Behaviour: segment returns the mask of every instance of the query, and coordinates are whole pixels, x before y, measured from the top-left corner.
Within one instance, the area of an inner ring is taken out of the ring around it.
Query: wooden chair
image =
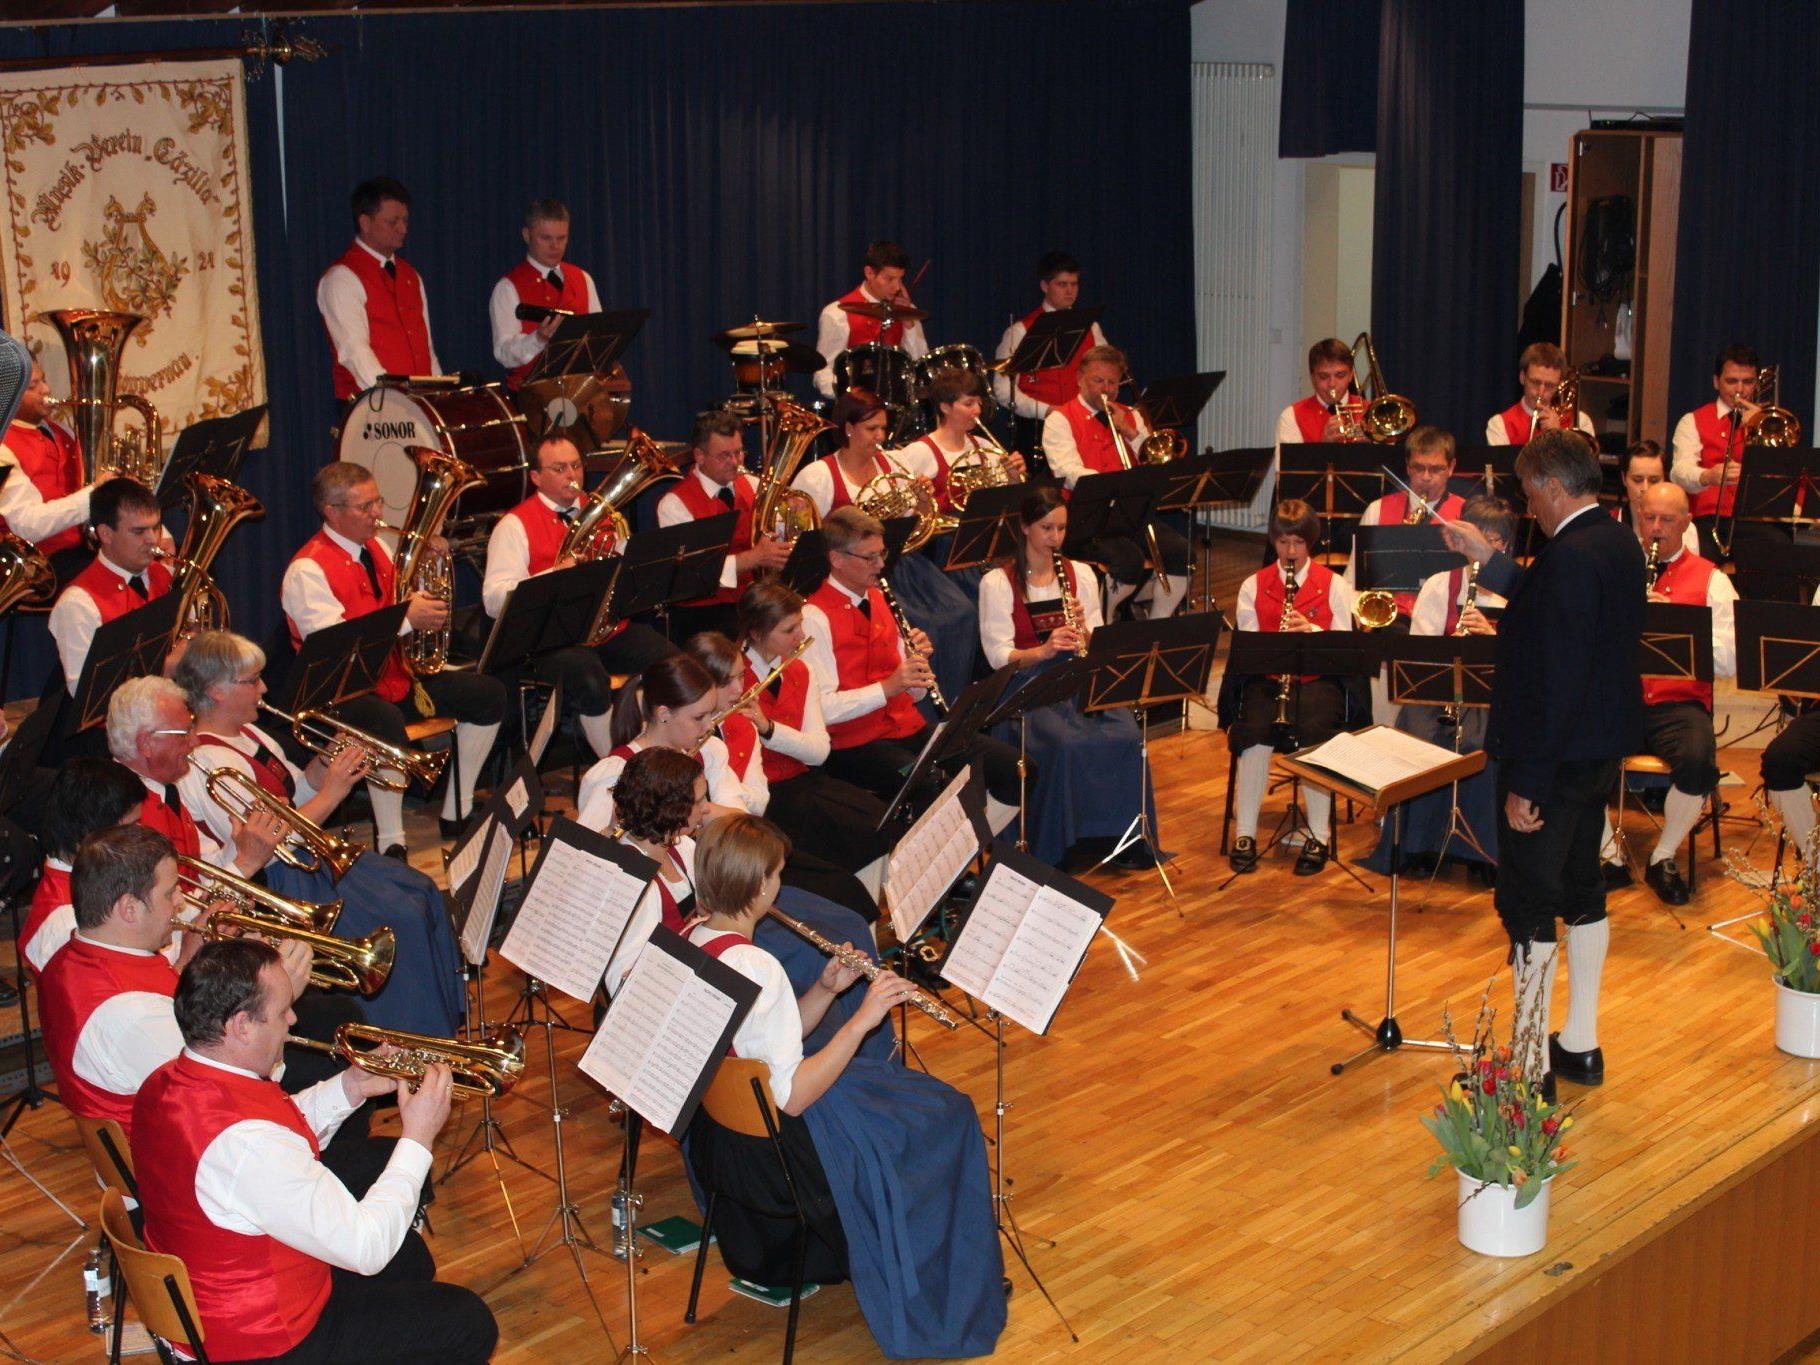
[[[138,1193],[128,1141],[120,1124],[112,1120],[85,1118],[72,1113],[71,1118],[97,1177],[106,1190],[116,1192],[125,1200],[137,1202]],[[118,1365],[127,1294],[123,1282],[114,1284],[113,1318],[109,1354],[110,1365]],[[110,1243],[104,1230],[101,1243],[104,1254],[109,1254]]]
[[[694,1323],[709,1242],[714,1236],[714,1216],[719,1200],[726,1198],[762,1216],[793,1219],[791,1293],[783,1356],[784,1365],[792,1361],[803,1287],[808,1228],[795,1177],[781,1142],[777,1117],[768,1088],[768,1070],[762,1062],[729,1057],[723,1060],[701,1103],[708,1114],[721,1127],[746,1137],[768,1139],[777,1157],[789,1195],[788,1203],[780,1203],[749,1191],[723,1190],[703,1179],[708,1201],[684,1322]]]
[[[1649,754],[1635,754],[1621,760],[1616,815],[1613,822],[1614,834],[1629,858],[1629,849],[1622,833],[1629,776],[1634,775],[1668,776],[1672,770],[1661,759]],[[1695,824],[1688,837],[1687,883],[1690,893],[1697,890],[1697,871],[1699,836],[1702,826],[1711,826],[1714,860],[1721,858],[1720,833],[1721,807],[1718,790],[1716,786],[1706,797],[1706,811]]]
[[[149,1252],[134,1232],[122,1195],[111,1188],[102,1194],[99,1219],[144,1325],[152,1335],[164,1365],[179,1365],[179,1359],[166,1343],[179,1340],[187,1345],[193,1359],[207,1365],[204,1336],[187,1268],[178,1256]]]

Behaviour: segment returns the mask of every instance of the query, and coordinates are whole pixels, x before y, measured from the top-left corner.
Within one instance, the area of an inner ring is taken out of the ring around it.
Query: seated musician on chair
[[[1232,801],[1236,831],[1228,862],[1238,874],[1256,871],[1260,855],[1256,837],[1260,807],[1269,782],[1271,753],[1315,745],[1364,720],[1364,712],[1341,679],[1313,676],[1295,678],[1267,676],[1237,677],[1227,672],[1218,709],[1235,762]],[[1321,536],[1318,518],[1307,503],[1292,499],[1277,504],[1266,533],[1274,561],[1245,580],[1237,599],[1236,626],[1239,631],[1284,632],[1346,631],[1352,629],[1352,590],[1342,577],[1310,557]],[[1319,874],[1330,855],[1332,792],[1308,783],[1302,787],[1308,830],[1293,870],[1298,877]]]
[[[162,525],[162,511],[155,495],[136,480],[117,476],[95,487],[89,499],[89,523],[99,548],[93,560],[67,583],[50,612],[48,627],[57,647],[67,693],[75,696],[93,639],[100,627],[171,591],[174,576],[161,558],[170,540]]]
[[[1699,821],[1704,804],[1720,779],[1713,721],[1713,682],[1644,677],[1645,751],[1669,766],[1671,783],[1664,800],[1662,826],[1644,877],[1657,898],[1672,907],[1687,904],[1691,893],[1675,859],[1678,850]],[[1711,610],[1714,676],[1732,676],[1735,672],[1733,606],[1738,596],[1728,576],[1710,561],[1681,547],[1692,517],[1687,496],[1676,484],[1665,482],[1651,487],[1643,496],[1643,534],[1646,553],[1653,547],[1659,557],[1654,585],[1647,585],[1648,601],[1708,606]],[[1605,848],[1607,886],[1629,884],[1630,877],[1608,819]]]
[[[902,308],[912,306],[904,281],[910,261],[905,250],[894,241],[882,240],[869,244],[862,262],[862,283],[824,307],[819,315],[816,346],[826,363],[814,376],[815,387],[824,398],[834,398],[836,385],[834,360],[843,352],[861,345],[876,343],[901,349],[910,360],[917,360],[928,354],[928,343],[919,319],[895,319],[885,327],[880,319],[841,309],[841,303],[875,304],[889,303]]]
[[[135,1101],[131,1151],[139,1179],[147,1248],[179,1257],[186,1266],[212,1360],[307,1362],[480,1362],[491,1358],[497,1326],[484,1301],[464,1287],[434,1282],[434,1259],[412,1228],[437,1137],[448,1119],[452,1077],[444,1065],[429,1066],[417,1090],[359,1068],[348,1068],[293,1097],[272,1082],[294,1016],[295,981],[272,948],[253,940],[206,944],[179,981],[174,1005],[183,1051],[147,1079]],[[395,1092],[402,1131],[383,1173],[358,1197],[318,1159],[317,1151],[366,1100]]]
[[[1428,425],[1411,430],[1405,442],[1405,476],[1411,488],[1429,505],[1426,509],[1401,489],[1394,489],[1366,505],[1358,524],[1367,527],[1429,524],[1431,508],[1444,520],[1451,520],[1460,515],[1465,499],[1448,489],[1457,462],[1454,436],[1440,427]],[[1396,599],[1399,627],[1407,628],[1417,598],[1414,593],[1398,593]],[[1348,585],[1358,590],[1355,559],[1350,554],[1344,572]]]
[[[859,973],[831,959],[799,997],[780,960],[752,941],[758,925],[775,902],[789,841],[758,816],[735,816],[711,822],[699,838],[696,860],[697,907],[707,918],[688,932],[692,942],[761,986],[760,995],[733,1038],[733,1056],[764,1062],[798,1196],[808,1218],[803,1275],[816,1282],[848,1278],[880,1349],[892,1357],[982,1355],[992,1351],[1005,1322],[1003,1269],[988,1189],[984,1141],[971,1100],[937,1079],[861,1050],[864,1041],[913,990],[893,972],[878,972],[857,1010],[812,1053],[804,1042]],[[736,1194],[749,1190],[776,1207],[790,1203],[771,1143],[722,1128],[702,1109],[686,1135],[689,1159],[707,1187]],[[729,1270],[763,1285],[790,1284],[793,1219],[773,1219],[718,1197],[712,1229]],[[888,1168],[897,1187],[887,1199],[870,1172]]]
[[[68,581],[89,558],[79,529],[89,516],[93,484],[83,484],[83,460],[73,432],[49,417],[50,392],[42,366],[34,359],[27,385],[0,447],[0,529],[29,541],[50,558],[60,583]]]
[[[1632,528],[1641,543],[1645,540],[1643,502],[1644,496],[1650,488],[1666,480],[1666,464],[1660,443],[1646,439],[1632,444],[1620,459],[1619,468],[1624,500],[1612,508],[1612,515]],[[1691,521],[1681,543],[1686,552],[1697,556],[1701,553],[1697,535]]]
[[[1526,347],[1519,359],[1519,380],[1523,394],[1515,404],[1488,419],[1485,430],[1485,441],[1491,445],[1523,447],[1537,430],[1558,429],[1563,425],[1562,415],[1555,405],[1558,391],[1567,369],[1565,355],[1557,345],[1546,341],[1533,343]],[[1583,410],[1576,410],[1572,426],[1592,439],[1595,433],[1591,420]]]

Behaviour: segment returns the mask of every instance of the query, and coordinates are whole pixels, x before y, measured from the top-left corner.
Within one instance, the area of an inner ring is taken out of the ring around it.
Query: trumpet
[[[506,1025],[477,1043],[424,1035],[365,1024],[345,1023],[338,1026],[329,1044],[288,1034],[286,1044],[333,1056],[370,1073],[395,1079],[415,1094],[429,1066],[446,1065],[454,1075],[452,1093],[457,1097],[500,1097],[521,1079],[525,1066],[525,1046],[522,1031]]]
[[[209,912],[211,906],[223,902],[235,913],[279,925],[302,928],[325,934],[333,932],[342,908],[341,900],[317,903],[298,901],[282,896],[231,871],[181,854],[177,855],[179,902],[200,912]]]
[[[209,798],[232,818],[246,819],[256,810],[270,815],[291,831],[274,849],[275,857],[301,872],[311,873],[326,868],[332,880],[339,881],[364,850],[362,846],[326,830],[259,784],[255,779],[239,768],[225,766],[208,769],[191,757],[192,766],[205,775]]]
[[[913,652],[911,645],[911,627],[885,577],[881,572],[878,579],[878,588],[883,597],[897,627],[906,656]],[[932,664],[928,695],[938,714],[945,716],[948,709],[946,700],[935,677]]]
[[[1084,657],[1088,651],[1087,633],[1080,618],[1066,572],[1064,559],[1058,552],[1052,555],[1057,586],[1062,598],[1062,607],[1065,625],[1076,636],[1075,657]]]
[[[329,760],[350,746],[363,750],[368,757],[369,771],[367,780],[385,790],[405,792],[414,778],[426,786],[434,784],[448,760],[447,751],[423,751],[392,744],[320,710],[311,709],[294,716],[260,701],[260,709],[291,726],[293,737],[298,743]],[[397,775],[382,778],[382,771]]]
[[[870,981],[889,969],[874,961],[859,949],[843,944],[836,944],[808,925],[772,906],[767,913],[819,950]],[[937,1023],[952,1031],[958,1028],[958,1022],[935,1000],[919,991],[912,994],[907,1003],[922,1011]]]
[[[761,679],[745,691],[731,704],[714,715],[701,735],[682,751],[686,754],[693,755],[697,753],[709,737],[730,717],[751,703],[784,672],[788,665],[803,654],[813,643],[813,637],[804,636],[791,653],[782,659]]]
[[[340,901],[313,903],[290,900],[228,871],[179,854],[179,902],[196,913],[193,919],[173,921],[175,926],[216,940],[249,934],[304,942],[312,951],[311,983],[323,989],[347,989],[370,995],[385,985],[395,958],[394,932],[384,926],[357,940],[344,940],[331,935],[343,907]],[[229,909],[212,908],[224,902]]]

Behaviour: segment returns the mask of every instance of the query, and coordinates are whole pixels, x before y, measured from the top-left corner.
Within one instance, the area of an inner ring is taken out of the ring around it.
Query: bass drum
[[[901,415],[915,403],[917,397],[912,366],[907,354],[899,348],[875,342],[849,348],[835,357],[834,366],[837,392],[856,387],[869,390],[895,415]]]
[[[357,396],[336,437],[336,459],[362,464],[372,470],[384,502],[384,520],[402,527],[416,483],[417,469],[409,454],[411,447],[426,446],[469,463],[486,481],[462,494],[448,522],[452,528],[472,527],[477,518],[510,510],[528,496],[526,423],[499,384],[460,389],[414,390],[404,386],[379,385]]]

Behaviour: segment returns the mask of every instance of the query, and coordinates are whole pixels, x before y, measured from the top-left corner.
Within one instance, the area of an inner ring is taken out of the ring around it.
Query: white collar
[[[159,955],[153,950],[141,949],[110,943],[94,938],[79,929],[74,931],[74,937],[91,946],[131,956],[151,957]]]
[[[562,507],[539,490],[534,492],[535,498],[554,514],[559,516],[564,511],[579,511],[579,498],[577,504],[568,508]]]
[[[159,782],[145,774],[129,768],[135,775],[139,776],[148,793],[162,800],[166,784]]]
[[[527,252],[526,261],[533,269],[537,271],[540,277],[547,279],[548,274],[553,270],[562,273],[566,283],[567,275],[564,269],[565,262],[559,262],[555,265],[545,266]]]
[[[143,570],[137,575],[132,573],[115,563],[103,552],[97,551],[97,561],[124,582],[129,582],[136,577],[144,576],[149,571]]]
[[[852,603],[856,605],[865,600],[869,600],[869,591],[863,594],[855,592],[844,585],[831,573],[826,581]]]
[[[859,287],[859,292],[868,300],[875,303],[883,303],[884,301],[876,295],[872,293],[868,287],[862,282]]]
[[[1559,536],[1564,529],[1573,521],[1589,511],[1597,509],[1598,503],[1594,502],[1571,513],[1558,525],[1551,539]]]
[[[742,656],[760,679],[776,667],[777,661],[764,658],[758,652],[753,645],[749,644],[742,649]]]
[[[396,257],[382,254],[368,245],[356,235],[355,243],[358,247],[383,265],[392,263]]]
[[[711,496],[717,499],[720,492],[724,489],[731,489],[733,484],[718,484],[706,475],[697,460],[692,466],[692,472],[701,487]],[[739,477],[736,470],[735,481]]]
[[[72,863],[53,857],[48,857],[45,862],[50,869],[62,872],[72,872]]]
[[[269,1081],[271,1077],[261,1076],[255,1072],[212,1059],[203,1055],[186,1045],[181,1055],[202,1064],[232,1074],[262,1081]]]
[[[324,521],[322,529],[330,540],[345,551],[353,559],[358,561],[364,548],[362,544],[350,540],[336,531]]]

